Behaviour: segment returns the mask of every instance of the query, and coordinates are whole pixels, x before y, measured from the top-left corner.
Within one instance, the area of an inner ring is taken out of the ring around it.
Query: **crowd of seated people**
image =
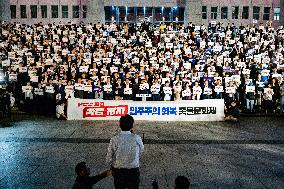
[[[177,23],[154,25],[146,22],[139,24],[102,24],[60,25],[50,24],[25,25],[14,23],[2,23],[0,29],[0,64],[9,82],[9,89],[15,97],[17,105],[31,112],[48,112],[52,109],[55,110],[55,105],[65,99],[72,98],[115,100],[143,100],[136,94],[150,94],[146,101],[168,101],[185,100],[224,99],[226,108],[230,107],[232,101],[236,101],[241,111],[251,112],[260,111],[283,112],[284,96],[283,74],[284,70],[283,46],[284,42],[284,27],[273,28],[270,23],[261,24],[257,26],[241,26],[237,27],[233,24],[225,25],[221,23],[197,26],[191,23],[187,27]]]

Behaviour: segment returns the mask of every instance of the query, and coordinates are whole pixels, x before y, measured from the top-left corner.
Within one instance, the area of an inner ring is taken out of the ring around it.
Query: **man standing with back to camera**
[[[119,125],[120,123],[121,133],[111,139],[110,142],[106,159],[107,163],[111,166],[115,189],[139,189],[140,178],[139,165],[139,158],[144,149],[144,146],[141,137],[138,135],[134,134],[133,129],[134,118],[127,114],[120,118]]]

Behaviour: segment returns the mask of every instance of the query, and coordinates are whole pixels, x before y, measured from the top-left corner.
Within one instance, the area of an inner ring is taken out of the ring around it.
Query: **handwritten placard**
[[[90,67],[87,66],[80,66],[79,68],[79,72],[88,72],[88,68]]]
[[[193,90],[193,94],[196,95],[201,95],[202,91],[202,88],[200,87],[195,87],[194,85]]]
[[[104,91],[107,92],[112,92],[112,85],[104,85]]]
[[[124,94],[129,95],[133,94],[132,93],[132,88],[124,88]]]
[[[44,95],[44,90],[39,88],[35,88],[34,91],[35,94],[38,95]]]
[[[207,95],[211,95],[212,93],[212,89],[207,87],[206,88],[205,86],[204,91],[203,93]]]
[[[246,86],[246,93],[251,92],[255,92],[255,86]]]
[[[85,85],[84,87],[84,91],[88,92],[92,92],[93,90],[92,89],[92,85]]]
[[[192,96],[191,95],[191,90],[189,89],[187,90],[183,90],[182,93],[182,97]]]
[[[19,67],[19,72],[22,73],[29,71],[27,69],[27,68],[28,67]]]
[[[30,81],[36,83],[38,82],[38,76],[30,76]]]
[[[159,93],[160,91],[160,85],[156,84],[154,85],[152,85],[151,88],[151,92]]]
[[[223,90],[223,86],[215,86],[215,87],[214,91],[218,93],[225,91]]]
[[[32,86],[22,86],[22,90],[24,93],[29,92],[33,91],[32,90]]]
[[[17,81],[17,74],[9,74],[9,81]]]
[[[172,88],[170,87],[163,87],[163,90],[165,94],[172,94]]]
[[[236,88],[234,87],[226,87],[226,93],[230,94],[234,94],[236,92]]]
[[[45,88],[45,92],[48,93],[54,93],[55,91],[54,92],[54,87],[52,86],[46,86]]]

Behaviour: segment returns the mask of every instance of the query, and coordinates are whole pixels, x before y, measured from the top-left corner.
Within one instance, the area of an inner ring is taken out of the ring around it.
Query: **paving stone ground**
[[[284,117],[261,117],[242,117],[239,123],[217,122],[155,122],[135,121],[135,131],[144,137],[145,151],[141,159],[141,189],[151,189],[151,183],[153,179],[157,180],[161,189],[172,189],[174,178],[179,175],[184,175],[190,178],[192,183],[191,188],[229,188],[284,189]],[[71,188],[75,178],[74,166],[81,161],[86,161],[94,175],[108,168],[105,161],[109,139],[119,132],[118,123],[114,121],[59,121],[55,119],[46,117],[21,115],[14,117],[12,121],[0,120],[0,188],[7,189],[21,188],[26,189],[60,189]],[[110,176],[102,181],[92,188],[99,189],[113,189],[113,180]]]

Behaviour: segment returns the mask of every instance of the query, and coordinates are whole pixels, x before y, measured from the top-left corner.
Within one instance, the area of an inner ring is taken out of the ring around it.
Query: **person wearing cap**
[[[88,168],[85,162],[81,162],[77,164],[75,168],[75,171],[77,175],[75,182],[73,185],[72,189],[92,189],[92,186],[101,180],[109,176],[111,176],[112,172],[111,170],[107,170],[95,176],[90,176],[90,168]]]
[[[139,189],[140,179],[139,163],[139,159],[144,149],[144,145],[140,136],[133,133],[133,128],[134,120],[132,116],[126,114],[120,118],[119,125],[120,123],[121,133],[111,139],[109,145],[107,154],[106,159],[107,164],[112,168],[112,174],[114,179],[114,183],[115,189]]]

